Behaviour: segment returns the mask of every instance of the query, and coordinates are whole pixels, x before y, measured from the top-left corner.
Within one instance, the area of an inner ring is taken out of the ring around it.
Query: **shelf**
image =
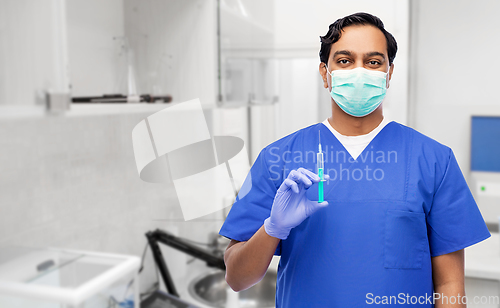
[[[100,115],[136,114],[146,113],[151,114],[179,103],[180,102],[172,102],[168,103],[128,103],[118,104],[114,103],[88,104],[72,104],[69,110],[62,112],[54,113],[50,113],[46,111],[45,107],[41,106],[0,106],[0,120],[7,119],[43,118],[48,116],[67,117],[93,116]],[[211,104],[202,104],[203,109],[211,109],[216,107],[215,102]]]

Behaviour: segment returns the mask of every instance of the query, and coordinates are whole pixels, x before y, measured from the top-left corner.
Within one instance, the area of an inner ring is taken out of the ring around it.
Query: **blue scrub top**
[[[262,226],[265,219],[269,217],[276,191],[290,171],[301,167],[315,171],[319,129],[325,158],[324,172],[330,175],[331,180],[325,183],[325,199],[330,204],[312,215],[291,231],[288,239],[280,241],[275,254],[280,256],[276,294],[276,307],[355,307],[368,306],[385,301],[383,307],[418,303],[424,307],[434,307],[431,301],[433,290],[431,258],[459,250],[488,238],[490,234],[473,198],[451,149],[410,128],[395,122],[389,122],[355,160],[324,124],[320,123],[300,130],[269,145],[259,154],[220,232],[223,236],[239,241],[247,241]],[[318,189],[316,183],[306,193],[310,200],[318,200]]]

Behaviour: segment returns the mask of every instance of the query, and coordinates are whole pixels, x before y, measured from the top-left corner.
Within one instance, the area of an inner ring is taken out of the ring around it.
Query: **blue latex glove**
[[[325,201],[321,203],[307,199],[306,194],[306,190],[314,184],[312,183],[317,183],[321,180],[318,175],[304,168],[300,168],[297,170],[292,170],[279,188],[274,199],[271,211],[271,216],[264,221],[265,232],[269,235],[283,240],[287,238],[291,229],[297,226],[319,209],[328,205],[328,202]],[[329,181],[329,176],[325,173],[324,179]]]

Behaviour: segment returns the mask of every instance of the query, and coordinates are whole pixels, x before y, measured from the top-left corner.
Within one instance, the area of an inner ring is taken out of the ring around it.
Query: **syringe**
[[[319,146],[317,156],[317,170],[320,181],[318,184],[318,202],[323,202],[324,200],[324,189],[323,185],[324,179],[324,158],[321,145],[320,135],[320,131],[318,131],[319,135]]]

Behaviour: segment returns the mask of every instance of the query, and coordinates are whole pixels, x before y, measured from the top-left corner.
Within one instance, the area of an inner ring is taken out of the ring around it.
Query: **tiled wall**
[[[222,222],[222,215],[216,214],[189,222],[184,222],[174,189],[165,185],[146,183],[139,178],[135,164],[131,138],[131,131],[138,122],[150,114],[127,114],[84,116],[48,116],[26,119],[0,119],[0,247],[7,245],[47,246],[106,252],[141,255],[146,243],[145,233],[156,228],[161,228],[196,241],[207,242],[209,232],[217,232]],[[151,256],[148,251],[145,274],[141,275],[141,289],[147,289],[156,279]],[[166,256],[168,265],[169,260],[188,260],[183,255]]]

